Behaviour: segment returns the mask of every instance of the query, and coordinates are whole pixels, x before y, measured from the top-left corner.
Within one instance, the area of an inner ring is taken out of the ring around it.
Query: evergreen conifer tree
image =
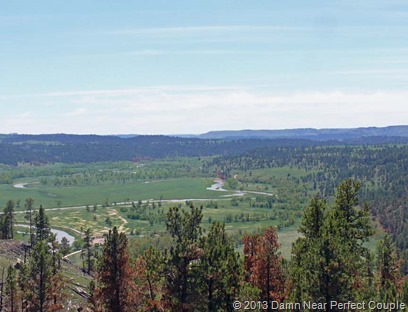
[[[346,179],[337,187],[336,199],[333,208],[327,210],[325,201],[315,197],[305,211],[300,231],[304,235],[294,243],[292,250],[291,276],[292,282],[292,290],[291,294],[292,300],[310,300],[316,302],[344,301],[353,300],[363,297],[363,293],[370,285],[370,273],[367,269],[370,265],[369,251],[363,244],[373,232],[369,222],[369,211],[366,205],[360,206],[358,194],[361,184],[351,179]]]
[[[377,264],[376,262],[377,276],[376,287],[379,295],[379,299],[384,302],[394,302],[397,298],[397,293],[398,289],[401,279],[400,272],[401,262],[398,258],[394,244],[393,244],[390,236],[386,235],[383,240],[380,241],[377,247]]]
[[[48,245],[46,241],[42,240],[39,240],[34,247],[29,264],[28,286],[27,293],[27,311],[34,312],[45,312],[52,300],[49,295],[51,286],[50,284],[52,264],[52,259],[48,249]]]
[[[62,256],[66,256],[70,252],[71,248],[70,244],[67,238],[64,236],[61,240],[60,253],[61,251]]]
[[[13,312],[17,312],[19,310],[18,303],[19,302],[18,297],[19,295],[17,281],[17,275],[15,267],[14,269],[10,264],[7,271],[7,275],[4,288],[6,297],[5,304],[5,311]]]
[[[165,256],[165,271],[166,281],[164,295],[165,305],[172,311],[184,312],[193,311],[198,305],[202,304],[202,298],[198,291],[198,260],[202,254],[202,250],[199,246],[199,242],[202,232],[200,224],[202,219],[202,208],[190,206],[190,211],[182,211],[177,207],[171,207],[167,215],[167,230],[173,238],[174,244]]]
[[[323,227],[325,220],[326,201],[316,196],[311,200],[309,206],[305,209],[299,232],[303,235],[293,244],[292,251],[292,258],[290,272],[293,287],[290,299],[294,302],[300,302],[303,300],[312,300],[316,302],[321,302],[325,285],[321,282],[326,279],[321,275],[325,274],[323,270],[318,270],[318,265],[320,262],[320,256],[322,245],[322,239]]]
[[[29,240],[30,246],[32,249],[34,240],[32,229],[34,224],[33,215],[35,213],[33,203],[34,205],[34,200],[30,197],[25,200],[25,207],[26,211],[25,215],[25,219],[29,221]]]
[[[134,312],[134,308],[136,304],[136,300],[135,295],[136,291],[134,281],[134,272],[130,264],[127,244],[128,244],[125,233],[119,233],[115,226],[108,234],[105,239],[102,252],[100,256],[96,281],[96,286],[94,292],[93,301],[97,306],[95,310],[102,309],[102,311],[119,312]]]
[[[164,286],[164,278],[163,274],[165,265],[164,256],[162,252],[151,247],[143,253],[143,255],[138,257],[135,263],[135,281],[137,289],[137,302],[136,311],[159,311],[163,310],[163,303],[161,299]]]
[[[82,257],[85,258],[84,264],[85,262],[86,264],[86,270],[84,265],[84,272],[85,270],[88,275],[90,275],[92,270],[93,270],[93,261],[92,242],[92,233],[91,229],[88,228],[85,232],[84,241],[82,252]]]
[[[23,266],[20,283],[25,289],[24,297],[26,298],[25,304],[28,312],[38,312],[59,311],[63,309],[63,303],[65,296],[63,290],[65,286],[65,281],[60,271],[60,265],[61,255],[59,251],[59,245],[56,239],[55,235],[51,234],[47,217],[43,208],[41,206],[39,212],[35,219],[37,235],[35,244],[28,262],[27,267]]]
[[[1,234],[1,238],[4,239],[13,239],[14,237],[14,208],[15,204],[12,200],[8,200],[2,216],[0,216]]]
[[[36,234],[36,238],[37,242],[38,240],[42,241],[48,239],[50,236],[51,231],[50,229],[48,217],[46,216],[44,208],[41,205],[38,212],[35,217]]]
[[[203,253],[199,261],[200,276],[204,290],[204,294],[208,311],[233,311],[232,303],[238,294],[240,285],[241,271],[238,254],[235,252],[233,244],[226,234],[224,224],[217,222],[213,222],[208,234],[204,239],[202,243]]]
[[[260,290],[261,299],[268,302],[275,301],[282,302],[285,297],[285,283],[282,265],[282,259],[278,251],[279,246],[276,228],[272,227],[268,227],[260,234],[255,234],[252,238],[244,237],[244,254],[246,266],[249,274],[249,282]],[[268,305],[268,311],[272,311],[270,305]],[[246,246],[250,243],[250,247]]]

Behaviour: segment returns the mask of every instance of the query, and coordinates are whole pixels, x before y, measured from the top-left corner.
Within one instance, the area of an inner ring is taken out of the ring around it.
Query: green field
[[[161,197],[164,199],[185,199],[189,198],[193,199],[218,198],[223,195],[231,194],[231,192],[217,192],[205,189],[213,183],[211,178],[175,178],[173,179],[138,182],[127,184],[108,184],[80,186],[59,187],[30,183],[24,188],[16,188],[12,185],[0,185],[0,189],[1,199],[0,203],[3,207],[8,199],[19,200],[23,203],[24,199],[30,197],[34,199],[36,206],[42,205],[45,208],[66,207],[71,206],[84,205],[103,204],[107,198],[109,203],[153,199],[158,199]],[[22,205],[15,210],[23,210]]]
[[[257,169],[249,171],[234,171],[223,187],[230,191],[220,192],[206,189],[214,183],[216,176],[213,169],[202,171],[203,161],[196,158],[183,158],[135,164],[128,162],[116,162],[88,164],[58,164],[35,167],[26,165],[21,167],[2,167],[2,174],[13,176],[12,183],[0,184],[0,203],[3,207],[7,200],[11,199],[20,204],[14,210],[23,212],[25,199],[29,197],[34,198],[36,209],[41,205],[45,208],[52,227],[63,230],[78,238],[89,227],[95,236],[101,236],[115,225],[135,239],[153,236],[164,236],[166,231],[166,214],[169,208],[176,205],[186,208],[192,203],[196,206],[203,206],[203,218],[202,225],[205,230],[215,221],[224,222],[239,251],[243,235],[258,232],[271,225],[279,228],[279,238],[282,253],[286,258],[290,257],[291,244],[299,237],[298,228],[303,210],[313,193],[311,185],[299,183],[299,179],[307,174],[306,170],[289,167]],[[377,230],[376,235],[368,244],[371,249],[375,248],[376,243],[383,235],[382,230]],[[16,223],[25,223],[24,214],[16,213]],[[16,188],[14,184],[24,184],[24,188]],[[186,203],[187,198],[193,201]],[[24,239],[21,233],[18,238]],[[240,196],[234,196],[238,191]]]
[[[177,206],[188,211],[190,205],[203,207],[201,225],[205,235],[212,223],[216,221],[225,223],[225,228],[238,252],[243,253],[243,236],[259,233],[267,227],[274,226],[278,228],[279,251],[283,258],[290,261],[292,245],[301,235],[298,231],[304,208],[309,204],[310,198],[316,193],[311,182],[302,182],[302,178],[310,173],[302,169],[287,167],[231,171],[223,186],[224,191],[206,189],[219,178],[217,169],[211,168],[204,170],[203,161],[196,158],[186,158],[155,161],[137,164],[126,162],[116,162],[88,164],[57,164],[41,166],[0,167],[0,180],[9,182],[0,184],[0,205],[4,207],[9,199],[16,203],[15,224],[26,224],[24,203],[26,198],[33,197],[35,211],[41,205],[45,208],[51,228],[65,231],[76,239],[70,251],[75,253],[62,262],[62,270],[68,285],[66,292],[72,302],[84,302],[84,298],[77,294],[86,292],[91,278],[81,270],[84,260],[81,254],[84,232],[91,228],[95,246],[92,251],[98,253],[98,243],[103,243],[104,235],[115,226],[128,237],[130,254],[135,258],[150,246],[160,249],[170,248],[173,239],[166,231],[167,213],[170,207]],[[0,241],[0,269],[16,262],[16,257],[24,259],[24,251],[19,241],[28,241],[27,227],[15,226],[15,240]],[[374,254],[377,244],[384,236],[384,231],[373,221],[375,233],[366,245]],[[334,198],[328,198],[328,203],[332,202]]]

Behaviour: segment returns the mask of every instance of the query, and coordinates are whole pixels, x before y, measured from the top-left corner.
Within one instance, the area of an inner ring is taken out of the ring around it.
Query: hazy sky
[[[313,127],[318,128],[376,126],[408,124],[408,4],[407,0],[331,0],[299,1],[255,0],[161,0],[120,1],[102,0],[30,0],[22,1],[0,1],[0,133],[86,133],[109,134],[128,133],[151,134],[200,133],[212,130],[235,129],[271,129]]]

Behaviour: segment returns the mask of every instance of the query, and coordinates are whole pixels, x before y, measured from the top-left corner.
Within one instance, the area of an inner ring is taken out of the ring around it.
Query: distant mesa
[[[375,127],[345,128],[331,128],[323,129],[307,128],[293,129],[271,130],[249,130],[251,129],[241,130],[212,131],[196,136],[205,139],[296,139],[303,139],[323,141],[330,140],[347,140],[368,137],[408,137],[408,125],[397,125],[399,126]]]

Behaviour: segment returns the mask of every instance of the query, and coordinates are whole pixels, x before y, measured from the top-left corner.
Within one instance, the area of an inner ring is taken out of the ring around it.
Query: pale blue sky
[[[197,1],[99,1],[17,0],[0,2],[0,133],[138,133],[145,134],[196,133],[225,129],[271,129],[309,127],[351,127],[408,124],[408,4],[405,0],[325,1],[241,1],[237,0]]]

